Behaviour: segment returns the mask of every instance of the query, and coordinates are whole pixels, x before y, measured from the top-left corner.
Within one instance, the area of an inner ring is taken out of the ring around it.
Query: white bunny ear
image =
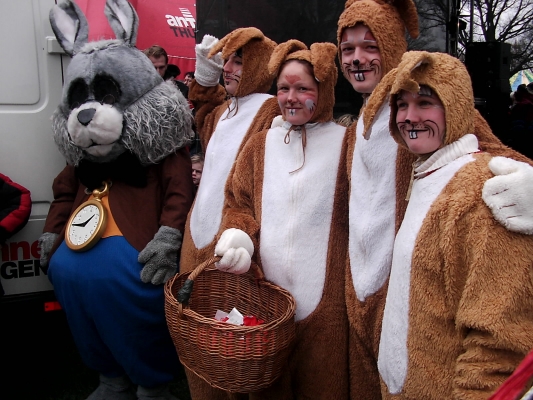
[[[88,24],[85,16],[79,7],[73,2],[67,1],[54,6],[50,11],[49,16],[50,22],[55,35],[59,43],[66,53],[72,56],[77,53],[88,40]]]
[[[107,0],[106,3],[104,12],[114,33],[115,33],[117,39],[120,39],[127,43],[131,46],[135,46],[137,36],[139,20],[136,12],[132,5],[127,0]]]

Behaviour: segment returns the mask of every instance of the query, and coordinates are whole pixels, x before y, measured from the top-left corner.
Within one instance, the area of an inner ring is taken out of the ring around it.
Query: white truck
[[[1,0],[0,6],[0,172],[30,190],[32,199],[32,212],[28,224],[0,249],[0,279],[6,294],[0,299],[0,309],[15,306],[31,307],[39,312],[57,309],[52,286],[47,277],[47,269],[40,266],[38,242],[52,198],[52,181],[65,165],[65,161],[53,142],[50,118],[61,97],[63,73],[66,69],[69,59],[58,44],[52,31],[49,20],[49,11],[56,2],[52,0]]]

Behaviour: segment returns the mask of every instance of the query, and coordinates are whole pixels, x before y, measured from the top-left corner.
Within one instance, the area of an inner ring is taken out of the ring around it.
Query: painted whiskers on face
[[[238,87],[242,76],[243,66],[242,53],[238,51],[230,55],[230,56],[225,62],[223,68],[223,73],[224,85],[228,94],[231,96],[235,96]]]
[[[240,82],[242,73],[242,70],[237,70],[239,71],[235,71],[235,73],[224,73],[224,80],[226,84],[227,84],[232,80],[236,82],[237,84]]]
[[[363,64],[362,65],[358,59],[353,60],[350,64],[349,62],[343,63],[343,66],[345,75],[353,74],[356,81],[361,82],[366,81],[365,73],[369,72],[373,72],[373,77],[381,77],[381,71],[382,69],[381,64],[381,60],[378,58],[376,58],[367,63]]]
[[[418,132],[428,132],[428,137],[433,137],[440,134],[440,131],[438,125],[435,121],[429,119],[415,124],[408,119],[404,120],[406,121],[396,123],[401,134],[407,136],[411,139],[418,139]]]
[[[398,130],[405,143],[411,152],[418,155],[424,155],[431,154],[443,146],[446,129],[446,124],[444,107],[438,96],[428,87],[424,85],[420,85],[420,92],[416,93],[411,93],[403,90],[397,95],[396,102],[397,109],[395,119]]]
[[[381,55],[377,41],[368,27],[361,23],[357,23],[354,27],[347,28],[343,31],[341,41],[339,48],[341,53],[342,69],[343,74],[352,86],[354,90],[362,94],[370,94],[381,80],[383,71],[382,64]]]

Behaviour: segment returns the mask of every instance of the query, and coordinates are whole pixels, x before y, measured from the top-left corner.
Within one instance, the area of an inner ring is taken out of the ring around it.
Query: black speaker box
[[[471,77],[474,91],[474,96],[478,98],[485,98],[494,92],[501,93],[506,93],[510,92],[510,87],[509,83],[510,75],[511,45],[503,42],[472,42],[467,45],[465,55],[465,65]]]

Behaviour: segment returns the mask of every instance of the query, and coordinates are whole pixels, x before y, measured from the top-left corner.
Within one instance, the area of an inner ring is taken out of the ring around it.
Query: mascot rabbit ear
[[[61,46],[70,57],[74,55],[88,42],[88,24],[85,16],[79,7],[73,1],[67,1],[54,6],[50,12],[49,17],[53,31]]]
[[[136,43],[139,21],[137,13],[131,4],[126,0],[107,0],[106,3],[104,12],[112,29],[115,34],[117,39],[122,40],[127,44],[134,47]]]

